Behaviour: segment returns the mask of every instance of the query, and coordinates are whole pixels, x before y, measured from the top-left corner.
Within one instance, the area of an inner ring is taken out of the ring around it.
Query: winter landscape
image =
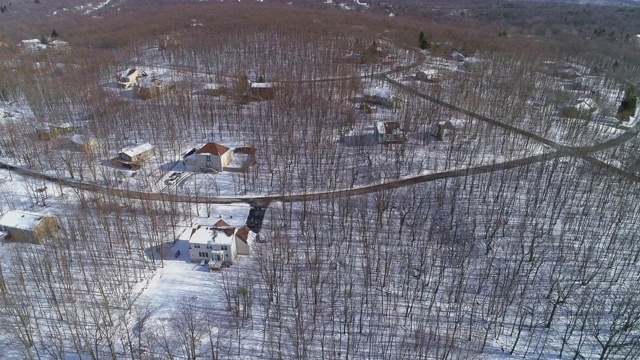
[[[640,359],[640,111],[636,106],[640,81],[640,6],[632,1],[398,1],[390,2],[336,1],[262,2],[112,0],[90,3],[78,0],[39,0],[0,3],[0,272],[0,359]]]

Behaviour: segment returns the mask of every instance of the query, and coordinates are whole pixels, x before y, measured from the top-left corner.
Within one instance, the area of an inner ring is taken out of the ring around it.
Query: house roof
[[[223,220],[221,219],[217,221],[214,225],[216,227],[229,227],[230,225],[226,222]]]
[[[209,154],[218,156],[222,156],[224,154],[228,151],[229,151],[229,148],[223,145],[211,142],[206,144],[195,152],[197,154]]]
[[[234,235],[235,229],[233,228],[224,229],[224,230],[214,228],[214,227],[203,226],[199,225],[198,227],[192,230],[189,239],[189,244],[207,244],[211,243],[213,244],[230,245],[234,240]]]
[[[270,83],[262,82],[261,83],[255,82],[251,82],[250,88],[271,88],[274,86]]]
[[[598,106],[596,102],[593,99],[589,98],[579,98],[574,106],[575,108],[581,111],[592,111],[596,110]]]
[[[376,87],[372,89],[368,89],[364,90],[364,95],[366,96],[373,97],[377,97],[383,99],[391,100],[393,97],[393,93],[388,89],[383,88],[379,87]]]
[[[0,226],[24,230],[34,230],[41,220],[47,216],[39,213],[24,211],[15,210],[5,213],[4,215],[0,220]]]
[[[70,141],[78,145],[84,145],[88,143],[88,140],[86,136],[79,134],[73,134],[75,135],[71,136]]]
[[[255,237],[255,233],[250,230],[247,225],[245,225],[237,231],[235,235],[237,239],[238,239],[248,244],[248,243],[252,242]]]
[[[135,68],[127,68],[127,69],[119,73],[121,74],[118,74],[122,77],[127,77],[135,73],[138,70]]]
[[[442,129],[456,130],[456,128],[451,121],[447,120],[443,121],[441,121],[437,123],[438,127],[439,127]]]
[[[154,149],[154,146],[149,143],[144,143],[144,144],[126,147],[121,150],[121,153],[123,153],[131,157],[133,157]]]
[[[376,129],[377,132],[381,134],[391,134],[396,133],[400,131],[400,123],[397,121],[380,121],[375,123]]]

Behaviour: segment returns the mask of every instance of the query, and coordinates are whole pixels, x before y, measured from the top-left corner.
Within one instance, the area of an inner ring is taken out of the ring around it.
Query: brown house
[[[0,232],[4,233],[8,240],[19,242],[29,242],[39,244],[44,240],[55,235],[58,231],[60,227],[58,221],[55,217],[32,212],[14,210],[6,213],[0,220]]]
[[[58,138],[63,135],[70,134],[75,132],[80,128],[69,123],[65,123],[58,125],[48,123],[44,123],[36,126],[36,133],[39,139],[45,141]]]

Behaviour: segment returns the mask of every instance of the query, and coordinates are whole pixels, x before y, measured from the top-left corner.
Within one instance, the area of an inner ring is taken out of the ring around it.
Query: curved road
[[[640,176],[608,164],[602,161],[589,156],[589,154],[620,145],[636,137],[640,131],[640,122],[619,136],[597,144],[583,147],[570,147],[545,138],[539,135],[471,111],[446,102],[432,96],[422,93],[416,89],[392,79],[383,74],[383,80],[390,84],[419,97],[444,107],[506,130],[526,137],[549,146],[557,150],[573,156],[578,157],[593,164],[606,169],[635,182],[640,182]]]
[[[617,137],[595,145],[580,147],[569,147],[505,123],[459,107],[430,96],[397,81],[391,79],[386,75],[399,71],[410,69],[421,65],[426,59],[423,53],[419,52],[419,60],[406,66],[374,75],[393,85],[422,98],[447,108],[518,134],[547,145],[554,149],[553,152],[492,164],[463,169],[451,170],[441,172],[396,179],[386,182],[347,189],[328,191],[281,195],[210,197],[189,196],[173,194],[145,192],[117,189],[51,176],[0,162],[0,168],[6,169],[22,175],[42,179],[73,188],[127,198],[157,201],[188,202],[227,204],[241,202],[266,205],[273,201],[288,202],[309,201],[365,194],[448,178],[474,175],[509,169],[566,156],[574,156],[616,173],[633,181],[640,182],[639,176],[615,167],[593,158],[589,154],[607,149],[624,143],[637,136],[640,131],[640,122]],[[368,77],[361,76],[332,79],[319,79],[307,81],[334,81],[344,79]]]

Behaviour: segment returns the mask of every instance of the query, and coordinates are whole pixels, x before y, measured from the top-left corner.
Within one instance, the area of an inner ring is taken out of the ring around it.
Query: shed
[[[435,136],[437,141],[447,141],[452,140],[455,136],[456,128],[451,122],[447,120],[448,121],[441,121],[436,124],[436,132]]]

